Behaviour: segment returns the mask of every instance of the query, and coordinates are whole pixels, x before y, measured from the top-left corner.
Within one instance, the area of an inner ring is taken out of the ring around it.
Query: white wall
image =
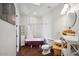
[[[4,21],[0,19],[0,57],[1,55],[4,56],[15,56],[16,54],[16,27],[15,26]]]
[[[44,23],[43,28],[43,32],[42,32],[44,37],[47,38],[45,37],[52,39],[50,38],[55,38],[53,37],[57,36],[58,32],[59,32],[63,29],[64,25],[64,22],[59,18],[63,17],[60,15],[61,8],[62,10],[63,5],[59,5],[61,6],[58,6],[51,10],[48,14],[43,17],[43,25]]]
[[[17,48],[16,46],[16,51],[19,52],[19,46],[20,40],[18,39],[20,39],[19,35],[20,37],[19,30],[20,32],[19,27],[20,16],[19,13],[18,6],[14,3],[16,15],[17,15],[16,20],[16,26],[17,24],[16,29],[16,37],[17,35],[16,40],[16,44]]]
[[[47,15],[43,17],[43,22],[42,33],[42,37],[45,38],[51,38],[51,21],[50,16]]]

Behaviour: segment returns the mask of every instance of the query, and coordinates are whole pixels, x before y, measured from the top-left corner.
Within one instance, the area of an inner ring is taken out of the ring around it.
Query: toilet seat
[[[50,53],[50,51],[51,47],[50,49],[51,46],[47,44],[46,45],[42,45],[42,50],[43,48],[42,54],[45,55],[49,53]]]
[[[46,49],[50,48],[50,45],[42,45],[42,49]]]

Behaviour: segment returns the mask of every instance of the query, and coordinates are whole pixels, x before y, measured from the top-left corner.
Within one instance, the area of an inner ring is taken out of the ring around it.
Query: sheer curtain
[[[42,26],[42,22],[40,18],[38,17],[29,17],[29,19],[27,19],[27,38],[41,38]]]
[[[28,23],[27,28],[27,38],[33,38],[32,29],[31,31],[31,27]]]

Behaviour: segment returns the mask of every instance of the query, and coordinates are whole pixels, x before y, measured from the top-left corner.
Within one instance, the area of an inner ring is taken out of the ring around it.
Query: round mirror
[[[77,19],[77,15],[76,12],[68,12],[67,17],[68,15],[68,26],[72,28],[75,24]]]

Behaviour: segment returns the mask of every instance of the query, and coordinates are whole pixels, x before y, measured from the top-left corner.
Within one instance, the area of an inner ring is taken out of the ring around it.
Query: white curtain
[[[33,17],[29,16],[27,20],[27,38],[41,38],[42,27],[42,23],[41,19],[37,17]]]
[[[33,34],[31,28],[31,26],[29,24],[27,27],[27,39],[32,38],[33,38]]]

